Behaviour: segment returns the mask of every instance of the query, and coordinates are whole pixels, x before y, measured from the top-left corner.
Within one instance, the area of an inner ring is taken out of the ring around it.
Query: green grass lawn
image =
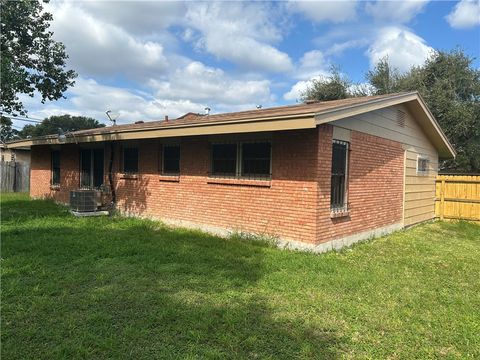
[[[414,358],[480,358],[480,226],[469,223],[431,223],[358,245],[350,249],[318,255],[276,249],[265,242],[218,238],[194,231],[169,229],[156,222],[127,218],[74,218],[65,208],[48,201],[30,201],[26,195],[3,194],[1,201],[1,331],[2,359],[130,358],[135,359],[170,358],[326,359],[339,358],[399,359]]]

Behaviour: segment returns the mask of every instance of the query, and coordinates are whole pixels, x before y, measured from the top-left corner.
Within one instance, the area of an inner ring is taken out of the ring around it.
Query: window
[[[80,169],[81,167],[80,186],[83,188],[97,188],[104,184],[104,153],[103,149],[82,149],[80,153]]]
[[[180,174],[180,146],[176,145],[163,145],[163,159],[162,174]]]
[[[417,174],[426,175],[428,174],[429,163],[429,159],[425,157],[419,156],[417,158]]]
[[[269,178],[271,173],[271,143],[266,141],[259,141],[255,142],[240,142],[220,144],[212,144],[212,175],[235,177],[264,178]]]
[[[332,160],[331,183],[331,210],[346,210],[346,193],[347,187],[346,187],[348,164],[348,142],[337,140],[333,140],[332,151]]]
[[[123,172],[126,173],[138,173],[138,148],[124,148],[123,155]]]
[[[60,185],[60,151],[56,150],[58,151],[52,151],[51,154],[51,168],[52,172],[51,177],[51,181],[52,185]]]
[[[271,150],[271,146],[270,142],[257,142],[253,143],[242,143],[242,151],[241,155],[242,159],[242,170],[241,172],[242,176],[253,177],[262,177],[269,176],[271,172],[270,169]]]
[[[212,175],[229,176],[235,176],[237,173],[237,143],[233,143],[229,144],[212,144]]]

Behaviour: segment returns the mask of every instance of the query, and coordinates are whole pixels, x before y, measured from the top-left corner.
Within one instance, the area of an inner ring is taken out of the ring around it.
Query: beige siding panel
[[[335,121],[335,125],[389,139],[397,141],[404,144],[409,148],[414,148],[419,153],[424,153],[432,156],[438,153],[426,137],[421,129],[413,119],[404,106],[396,106],[391,108],[379,110],[363,114],[348,118]],[[401,110],[406,114],[405,121],[405,127],[400,127],[397,123],[397,110]]]
[[[435,217],[434,210],[434,201],[431,201],[430,204],[431,205],[418,207],[417,208],[405,209],[405,218],[414,218],[421,215],[428,214],[429,214],[431,219]]]
[[[407,185],[421,185],[423,184],[428,185],[432,185],[432,191],[435,187],[435,176],[430,176],[426,177],[422,176],[406,176],[405,183]]]
[[[335,125],[392,140],[402,143],[406,152],[405,169],[405,189],[404,222],[406,226],[430,219],[435,217],[434,208],[435,181],[438,171],[438,153],[421,128],[404,105],[398,105],[335,121]],[[429,157],[429,168],[428,175],[422,174],[417,174],[416,169],[418,155]],[[398,109],[405,113],[404,126],[400,126],[397,120]]]
[[[430,196],[428,197],[423,199],[411,200],[407,201],[405,205],[405,210],[409,210],[413,209],[422,208],[430,209],[430,211],[433,203],[434,205],[434,196]]]
[[[426,155],[423,153],[419,153],[411,148],[406,151],[406,181],[405,188],[407,193],[405,199],[405,218],[404,223],[406,226],[415,224],[435,217],[435,201],[433,196],[435,192],[435,181],[438,171],[438,158],[436,155],[433,159],[429,156],[430,160],[428,176],[421,174],[417,174],[416,169],[416,163],[418,155]],[[418,197],[424,197],[423,200],[414,199],[410,197],[407,199],[407,195],[410,191]]]
[[[436,197],[436,196],[435,192],[432,192],[422,191],[420,192],[414,192],[406,193],[405,196],[405,202],[413,201],[418,200],[428,199],[430,200]]]
[[[407,174],[416,175],[417,159],[408,159],[407,157],[406,162],[406,167],[409,171],[409,169],[413,169],[413,173],[411,172],[407,172]],[[438,168],[438,162],[434,160],[431,160],[429,165],[429,169],[430,171],[434,171],[436,172]],[[407,152],[410,153],[410,152],[411,151]]]
[[[417,215],[409,217],[405,217],[405,226],[409,226],[425,221],[433,219],[433,218],[430,212],[429,212],[422,215]]]

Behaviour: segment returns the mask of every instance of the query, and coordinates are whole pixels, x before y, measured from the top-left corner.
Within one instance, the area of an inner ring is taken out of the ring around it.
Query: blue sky
[[[82,2],[53,1],[44,7],[55,16],[51,27],[57,39],[65,44],[69,56],[68,65],[79,73],[75,86],[66,92],[66,99],[41,104],[38,98],[22,97],[31,118],[40,118],[63,113],[91,116],[105,123],[105,110],[111,110],[118,115],[118,123],[164,119],[165,114],[174,118],[188,111],[201,112],[208,105],[213,113],[251,109],[260,103],[263,107],[295,103],[312,78],[328,75],[330,65],[336,65],[356,83],[364,82],[366,73],[378,59],[388,55],[391,63],[401,71],[422,63],[434,49],[449,50],[458,46],[474,57],[480,56],[480,4],[478,0],[464,0],[459,2],[443,1],[409,1],[205,2],[88,1]],[[476,59],[474,65],[480,68],[480,60]],[[18,128],[26,123],[16,122]]]

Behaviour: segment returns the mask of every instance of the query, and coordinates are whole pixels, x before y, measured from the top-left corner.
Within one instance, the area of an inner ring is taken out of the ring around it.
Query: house
[[[17,162],[29,166],[30,162],[30,148],[17,148],[13,149],[8,147],[2,143],[0,146],[0,162]]]
[[[440,159],[455,157],[454,150],[418,93],[412,92],[278,107],[222,114],[206,115],[191,114],[179,119],[115,126],[74,132],[63,138],[55,135],[11,143],[10,147],[31,147],[31,183],[30,192],[32,197],[50,197],[67,204],[70,191],[81,187],[110,188],[118,210],[124,213],[159,218],[170,223],[192,226],[216,232],[229,230],[274,235],[291,246],[323,251],[393,231],[434,218],[435,179]]]

